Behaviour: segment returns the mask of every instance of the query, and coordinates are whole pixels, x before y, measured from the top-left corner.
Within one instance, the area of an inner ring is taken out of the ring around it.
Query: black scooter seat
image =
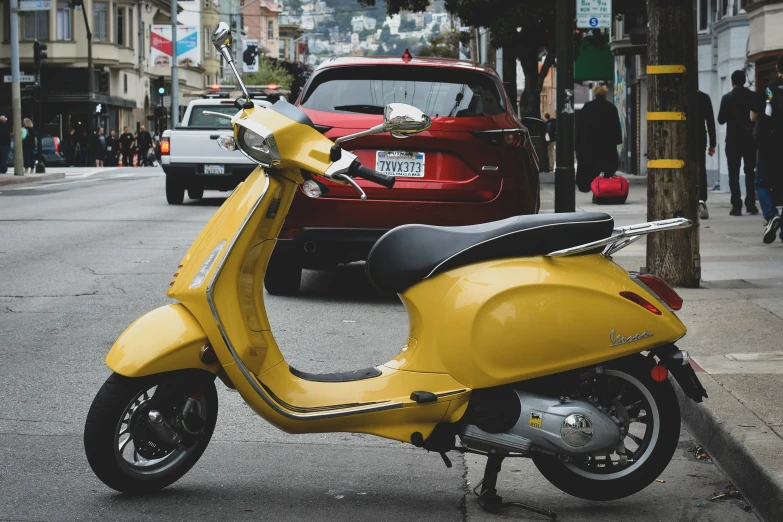
[[[381,291],[399,293],[425,278],[456,267],[493,259],[541,255],[610,237],[614,226],[613,217],[604,213],[579,213],[544,214],[517,216],[498,221],[469,226],[447,227],[414,224],[400,226],[384,234],[375,244],[369,254],[367,262],[367,273],[372,283]]]

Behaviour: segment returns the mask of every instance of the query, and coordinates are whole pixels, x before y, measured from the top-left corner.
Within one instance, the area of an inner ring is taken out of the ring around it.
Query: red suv
[[[369,198],[362,202],[352,187],[326,181],[330,192],[316,200],[299,191],[294,200],[268,268],[265,285],[271,294],[292,294],[298,291],[302,268],[317,268],[366,259],[373,244],[388,230],[409,223],[449,226],[477,224],[537,212],[539,187],[537,159],[527,130],[515,116],[495,70],[468,62],[446,59],[403,58],[339,58],[325,62],[312,74],[297,102],[319,130],[332,140],[382,123],[384,105],[395,102],[413,105],[429,115],[433,122],[428,131],[402,140],[385,134],[361,137],[344,143],[343,147],[357,155],[363,165],[398,177],[391,190],[357,179]]]

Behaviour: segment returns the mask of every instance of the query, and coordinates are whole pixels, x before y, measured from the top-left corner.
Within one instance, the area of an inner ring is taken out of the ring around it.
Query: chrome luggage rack
[[[692,221],[685,218],[673,218],[669,219],[649,222],[621,227],[613,228],[613,235],[608,238],[552,252],[546,255],[550,257],[560,257],[573,255],[596,249],[600,247],[608,246],[602,255],[609,257],[614,253],[628,246],[643,236],[654,233],[665,231],[688,228],[692,226]]]

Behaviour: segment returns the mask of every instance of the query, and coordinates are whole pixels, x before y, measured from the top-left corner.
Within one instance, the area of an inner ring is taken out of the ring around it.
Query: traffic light
[[[47,63],[46,60],[48,56],[46,51],[47,49],[47,44],[42,43],[35,39],[34,44],[34,62],[35,70],[39,71],[48,64]]]
[[[99,92],[109,94],[109,73],[101,72],[98,77]]]
[[[157,79],[156,83],[157,87],[157,92],[161,95],[166,95],[165,78],[161,76]]]
[[[72,9],[76,7],[83,7],[83,0],[71,0],[71,5]]]

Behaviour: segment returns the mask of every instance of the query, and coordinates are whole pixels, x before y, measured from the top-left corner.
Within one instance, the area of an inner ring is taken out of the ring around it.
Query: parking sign
[[[612,13],[611,4],[611,0],[576,0],[577,28],[588,29],[609,29],[611,25]]]

